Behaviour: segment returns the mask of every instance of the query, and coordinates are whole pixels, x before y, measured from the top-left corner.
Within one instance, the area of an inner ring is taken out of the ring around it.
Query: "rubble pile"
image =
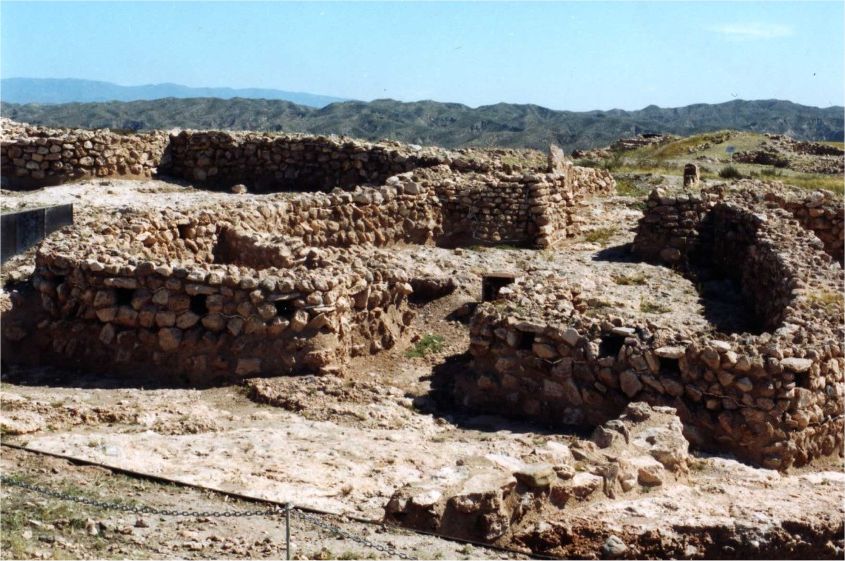
[[[620,417],[598,427],[591,440],[578,441],[571,446],[553,440],[537,448],[528,461],[497,454],[459,459],[453,468],[446,468],[424,480],[398,489],[385,507],[385,520],[405,526],[456,538],[492,543],[530,545],[533,550],[551,549],[561,543],[546,543],[538,548],[537,521],[558,520],[568,510],[589,502],[628,498],[664,485],[669,486],[684,480],[688,471],[688,444],[682,433],[682,426],[673,409],[666,407],[652,407],[645,403],[630,403]]]

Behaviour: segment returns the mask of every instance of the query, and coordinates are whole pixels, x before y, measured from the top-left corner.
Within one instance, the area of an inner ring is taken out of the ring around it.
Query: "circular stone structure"
[[[770,197],[749,191],[720,190],[669,197],[656,190],[649,198],[633,247],[634,253],[647,260],[662,262],[697,281],[719,279],[737,288],[746,304],[749,329],[723,332],[715,328],[697,333],[677,332],[669,326],[656,326],[645,318],[612,316],[591,308],[578,287],[551,279],[521,279],[501,291],[497,300],[480,305],[471,323],[472,369],[454,376],[452,391],[456,401],[472,410],[506,412],[556,425],[596,426],[617,416],[629,402],[640,401],[677,408],[689,440],[702,448],[735,454],[738,458],[779,470],[843,450],[843,360],[842,267],[827,254],[822,242]]]
[[[224,188],[243,183],[267,195],[232,195],[223,203],[127,210],[53,234],[38,247],[32,285],[36,298],[19,293],[12,310],[3,315],[3,357],[9,363],[68,367],[107,372],[160,372],[163,382],[191,381],[205,383],[248,376],[339,372],[351,357],[390,348],[402,337],[414,314],[407,305],[414,286],[430,286],[397,260],[389,248],[419,244],[512,243],[542,248],[577,233],[579,202],[584,196],[612,191],[614,182],[606,171],[577,167],[555,156],[540,164],[515,166],[490,156],[478,159],[459,152],[389,143],[369,143],[334,137],[195,131],[177,133],[148,135],[132,140],[142,144],[154,137],[157,152],[145,152],[144,161],[177,177]],[[72,131],[23,126],[7,129],[1,150],[20,157],[8,163],[23,178],[59,182],[87,174],[109,177],[120,173],[120,164],[109,164],[109,157],[133,157],[122,136],[100,131]],[[41,162],[44,150],[64,165],[44,168],[44,178],[25,171]]]

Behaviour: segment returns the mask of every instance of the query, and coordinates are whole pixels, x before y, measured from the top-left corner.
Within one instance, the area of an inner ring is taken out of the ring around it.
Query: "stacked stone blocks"
[[[111,132],[107,129],[90,131],[86,130],[52,129],[19,124],[3,119],[0,123],[3,138],[0,142],[0,160],[3,177],[11,184],[26,187],[35,187],[54,184],[86,177],[150,177],[155,174],[168,140],[166,132],[124,135]]]
[[[633,399],[676,408],[685,424],[685,432],[692,442],[704,448],[732,452],[742,459],[776,469],[805,464],[814,458],[842,451],[845,358],[841,301],[843,269],[826,254],[822,242],[777,204],[769,206],[761,193],[718,191],[670,197],[655,191],[651,196],[632,249],[645,258],[666,263],[686,274],[695,259],[707,259],[711,264],[733,272],[755,312],[761,332],[728,334],[704,332],[690,338],[662,329],[654,331],[645,320],[586,314],[589,304],[582,299],[578,287],[548,279],[543,281],[545,300],[538,309],[524,309],[537,291],[532,280],[523,278],[498,300],[480,305],[471,323],[472,369],[455,377],[453,390],[456,401],[474,410],[503,411],[557,425],[595,426],[615,417]]]
[[[203,383],[230,377],[344,370],[350,357],[389,348],[401,339],[413,315],[407,304],[414,279],[387,249],[402,244],[442,243],[447,237],[466,236],[471,243],[501,243],[506,240],[541,248],[574,233],[579,199],[614,188],[609,174],[560,163],[554,171],[501,168],[472,162],[453,152],[388,143],[374,144],[329,137],[186,131],[169,135],[158,160],[145,158],[157,170],[204,184],[248,183],[250,189],[285,190],[295,187],[308,192],[256,198],[233,195],[230,202],[183,211],[169,209],[135,211],[84,224],[44,242],[38,249],[33,283],[48,320],[34,322],[38,314],[5,315],[4,353],[14,362],[50,363],[113,372],[147,370],[150,363],[169,376],[184,377]],[[27,127],[7,130],[3,150],[29,145],[31,135],[57,136],[59,132]],[[97,131],[63,131],[66,138],[122,142],[123,136]],[[57,172],[56,180],[75,178]],[[122,167],[102,173],[120,174]],[[27,332],[32,339],[18,344]]]

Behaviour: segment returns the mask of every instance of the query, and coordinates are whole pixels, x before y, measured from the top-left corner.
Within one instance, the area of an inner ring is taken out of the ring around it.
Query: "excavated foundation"
[[[22,290],[4,318],[4,362],[40,365],[51,364],[109,372],[149,372],[151,365],[164,376],[204,383],[244,376],[342,372],[350,357],[390,348],[401,339],[413,316],[407,304],[415,286],[426,286],[425,277],[399,264],[389,248],[462,239],[467,243],[517,242],[541,248],[577,233],[579,202],[584,196],[612,191],[613,179],[605,172],[575,167],[553,153],[547,169],[526,169],[465,158],[458,153],[393,144],[372,144],[331,137],[188,131],[166,137],[156,133],[130,140],[102,131],[64,131],[12,126],[3,142],[4,163],[21,179],[55,182],[84,175],[113,176],[143,160],[147,170],[220,187],[244,182],[251,190],[279,192],[302,188],[306,193],[237,197],[221,205],[128,212],[51,237],[38,249],[31,291]],[[152,143],[142,157],[136,144]]]
[[[770,199],[752,191],[716,191],[668,197],[657,191],[652,194],[633,245],[634,253],[647,260],[662,262],[702,283],[720,279],[734,286],[740,301],[736,310],[722,308],[720,316],[743,315],[743,323],[722,331],[717,321],[709,331],[691,334],[675,332],[670,326],[657,326],[642,317],[604,316],[581,297],[580,287],[544,278],[544,293],[557,296],[551,305],[546,297],[542,308],[532,305],[539,290],[531,278],[521,279],[495,301],[480,305],[471,323],[473,370],[455,376],[453,391],[456,402],[471,409],[512,414],[557,425],[595,426],[616,417],[632,399],[676,408],[685,425],[685,435],[699,447],[724,452],[765,467],[781,469],[806,463],[819,456],[842,452],[843,408],[843,326],[841,314],[842,269],[825,250],[823,242]]]
[[[22,288],[3,317],[3,358],[7,363],[72,367],[111,372],[154,372],[168,379],[207,383],[246,376],[342,372],[352,356],[378,352],[401,340],[413,316],[408,300],[444,283],[396,258],[396,249],[418,245],[511,244],[544,249],[579,232],[581,200],[614,188],[608,173],[573,166],[552,149],[546,169],[519,167],[442,150],[323,137],[187,131],[126,139],[101,131],[59,131],[21,126],[3,139],[4,162],[21,178],[54,182],[89,175],[163,171],[204,184],[246,183],[250,189],[281,191],[299,188],[314,192],[231,198],[227,203],[125,212],[54,235],[39,247],[31,286]],[[449,384],[454,401],[465,408],[511,414],[557,425],[597,426],[616,417],[633,400],[677,408],[692,443],[781,470],[842,450],[843,359],[842,270],[834,241],[843,237],[834,201],[814,195],[802,201],[745,190],[719,190],[670,197],[656,191],[649,199],[632,249],[640,258],[665,264],[697,283],[710,327],[694,333],[680,332],[637,315],[623,317],[604,314],[581,295],[581,287],[555,279],[522,278],[490,292],[470,321],[472,368],[455,373]]]

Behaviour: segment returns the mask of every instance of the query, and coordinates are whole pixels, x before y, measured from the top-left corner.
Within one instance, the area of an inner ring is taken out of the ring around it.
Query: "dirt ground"
[[[7,559],[78,559],[101,558],[126,559],[273,559],[286,558],[285,517],[177,517],[116,512],[42,496],[4,484],[0,494],[3,509],[0,557]],[[273,505],[243,501],[216,493],[122,475],[100,467],[78,465],[65,460],[4,447],[0,459],[3,474],[36,485],[82,497],[131,505],[142,505],[164,510],[233,511],[265,510]],[[293,559],[372,559],[395,558],[394,550],[419,559],[522,558],[499,551],[412,533],[398,528],[352,521],[342,516],[319,515],[320,522],[392,550],[386,553],[341,537],[293,514],[291,528],[291,555]]]
[[[343,515],[381,521],[387,501],[398,487],[455,466],[457,460],[471,456],[495,456],[530,462],[551,442],[566,444],[579,437],[488,415],[473,416],[453,412],[438,399],[438,370],[445,361],[458,365],[468,346],[468,331],[460,310],[479,297],[482,272],[511,270],[541,282],[548,273],[577,280],[597,310],[648,315],[653,323],[709,330],[713,317],[732,316],[730,303],[702,301],[692,283],[668,269],[627,260],[621,247],[631,241],[640,212],[635,198],[615,197],[591,203],[591,229],[551,252],[506,247],[447,249],[432,247],[405,248],[396,252],[410,264],[424,262],[432,273],[452,276],[459,288],[452,294],[418,308],[412,337],[379,356],[356,358],[345,376],[305,376],[247,380],[244,384],[204,389],[173,387],[160,373],[143,380],[58,371],[6,368],[3,373],[1,426],[4,440],[30,448],[202,486],[336,513],[324,519],[418,558],[500,558],[503,553],[343,519]],[[683,519],[690,528],[752,528],[749,539],[767,540],[767,529],[793,519],[812,524],[820,517],[841,525],[845,475],[839,457],[789,475],[747,467],[729,458],[701,457],[689,482],[631,500],[588,504],[552,524],[570,524],[575,528],[613,528],[622,536],[662,530]],[[174,520],[108,513],[49,500],[3,486],[3,557],[242,558],[278,558],[284,555],[283,526],[268,519]],[[2,472],[50,487],[75,489],[105,499],[122,498],[156,506],[195,509],[254,508],[215,494],[147,481],[2,447]],[[4,208],[77,202],[77,221],[96,220],[98,216],[136,205],[191,205],[209,197],[232,197],[224,193],[208,194],[161,182],[97,181],[22,193],[3,192]],[[381,554],[296,521],[294,554],[299,558],[383,558]],[[599,557],[604,531],[595,530],[595,540],[586,540],[578,556]],[[27,275],[26,255],[3,270],[5,279]],[[842,557],[842,543],[830,543],[829,555]]]

